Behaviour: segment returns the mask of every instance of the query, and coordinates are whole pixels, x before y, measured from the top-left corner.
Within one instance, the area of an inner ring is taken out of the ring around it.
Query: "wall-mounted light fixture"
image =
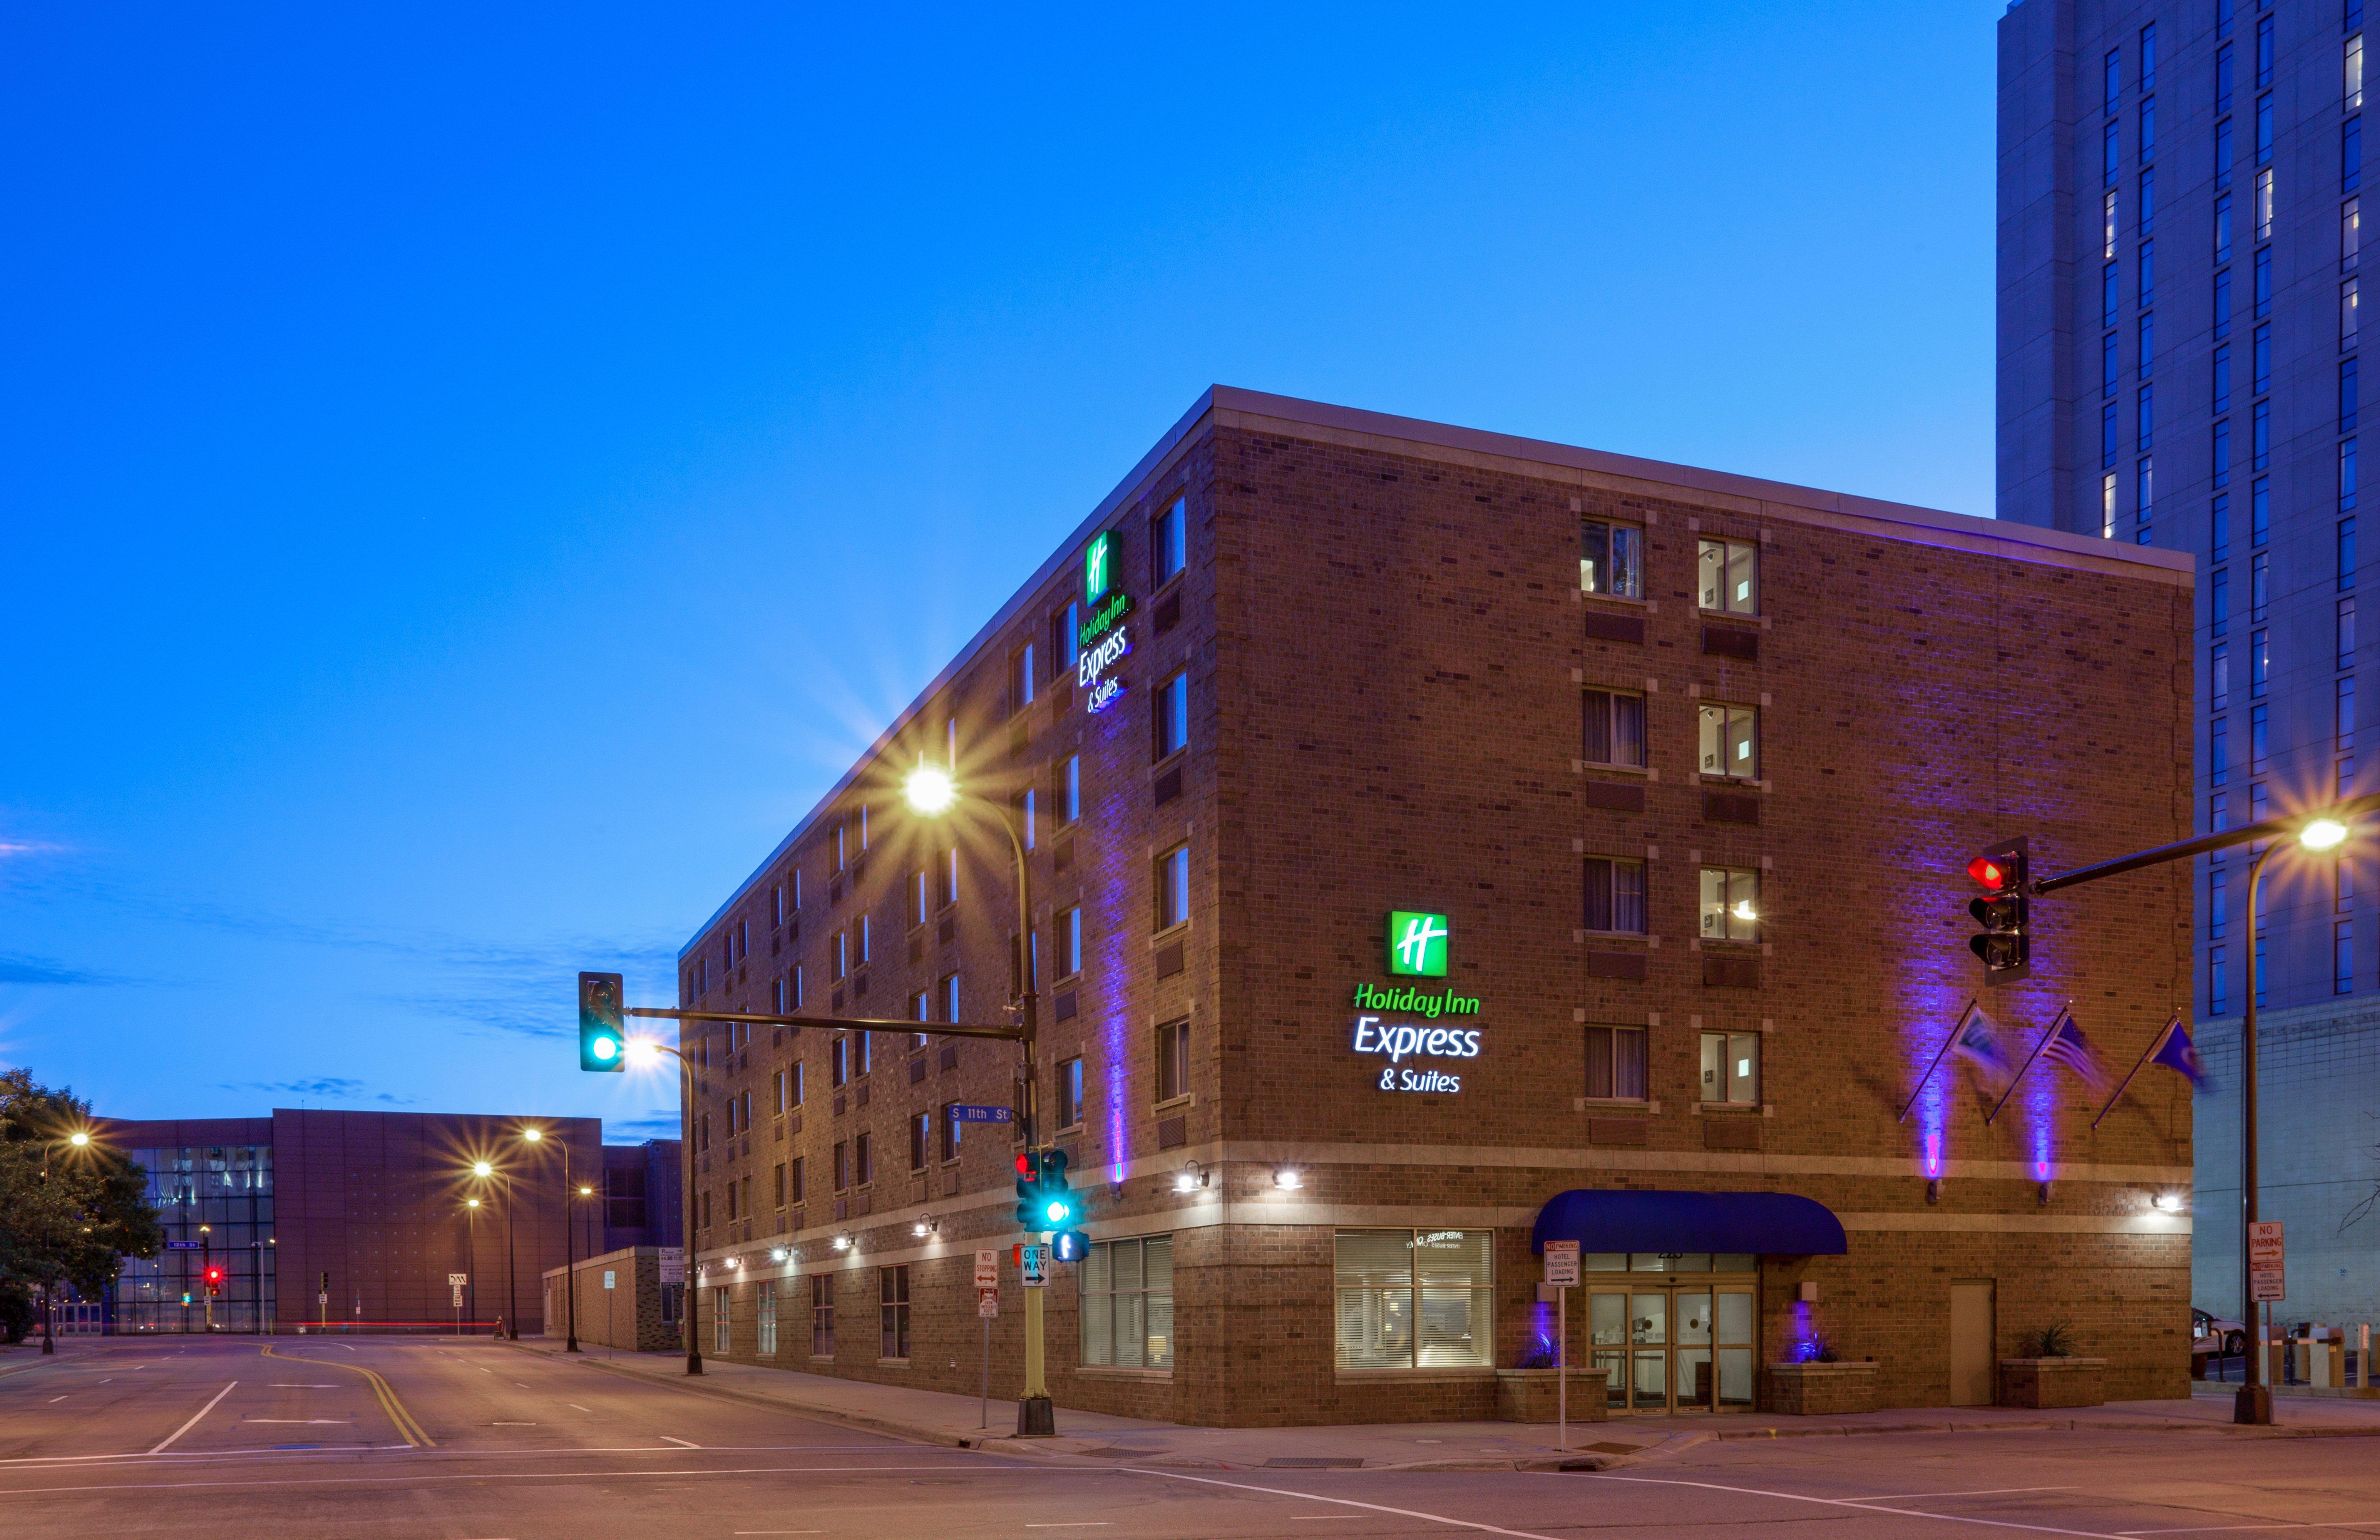
[[[2039,1206],[2046,1207],[2050,1203],[2051,1183],[2046,1181],[2039,1183],[2037,1190],[2037,1202]]]
[[[832,1243],[834,1249],[838,1251],[847,1251],[855,1245],[855,1237],[849,1232],[844,1232],[834,1237]]]
[[[1941,1185],[1939,1178],[1929,1178],[1926,1183],[1925,1194],[1925,1200],[1928,1205],[1937,1205],[1940,1202]]]
[[[2158,1211],[2170,1214],[2183,1213],[2188,1202],[2180,1194],[2168,1192],[2155,1194],[2152,1199],[2152,1207]]]
[[[770,1254],[771,1262],[783,1263],[787,1258],[787,1252],[783,1248],[773,1248]]]
[[[1276,1170],[1273,1174],[1273,1182],[1277,1188],[1284,1190],[1297,1190],[1302,1184],[1300,1174],[1294,1168],[1283,1167]]]
[[[913,1235],[922,1238],[939,1233],[940,1218],[930,1214],[920,1215],[912,1229]]]
[[[1189,1160],[1177,1175],[1174,1185],[1175,1191],[1179,1193],[1188,1193],[1209,1185],[1210,1173],[1196,1160]]]

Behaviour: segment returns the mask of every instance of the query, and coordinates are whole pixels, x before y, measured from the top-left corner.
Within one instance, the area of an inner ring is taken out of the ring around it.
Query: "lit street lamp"
[[[692,1239],[695,1217],[693,1184],[696,1173],[693,1154],[692,1122],[696,1086],[691,1065],[681,1050],[650,1038],[631,1038],[625,1044],[629,1066],[641,1069],[656,1066],[663,1056],[676,1059],[680,1072],[683,1120],[680,1163],[684,1182],[680,1248],[687,1262],[680,1282],[680,1325],[686,1350],[686,1374],[692,1376],[704,1374],[694,1318],[695,1291],[691,1283]]]

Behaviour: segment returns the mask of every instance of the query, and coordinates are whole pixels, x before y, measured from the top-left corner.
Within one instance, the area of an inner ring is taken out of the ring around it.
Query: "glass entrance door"
[[[1628,1288],[1588,1285],[1585,1325],[1589,1364],[1605,1377],[1608,1408],[1614,1413],[1655,1413],[1693,1411],[1752,1410],[1755,1391],[1754,1289],[1750,1283],[1701,1282],[1690,1285],[1649,1286],[1631,1280]]]

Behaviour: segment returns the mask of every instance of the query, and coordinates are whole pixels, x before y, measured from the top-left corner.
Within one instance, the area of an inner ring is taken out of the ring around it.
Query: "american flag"
[[[2107,1077],[2089,1041],[2070,1013],[2061,1012],[2058,1021],[2053,1027],[2049,1039],[2041,1050],[2043,1055],[2065,1065],[2096,1091],[2104,1094],[2107,1088]]]

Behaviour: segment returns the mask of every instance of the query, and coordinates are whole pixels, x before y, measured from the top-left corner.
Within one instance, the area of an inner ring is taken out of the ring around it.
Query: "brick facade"
[[[2189,1227],[2147,1207],[2191,1179],[2188,1099],[2133,1096],[2093,1133],[2091,1094],[2065,1071],[2036,1065],[1993,1126],[1966,1072],[1946,1063],[1905,1122],[1895,1116],[1976,985],[1963,862],[1999,835],[2028,833],[2041,871],[2180,837],[2188,828],[2191,579],[2188,560],[2044,531],[1217,387],[1157,447],[687,947],[682,1004],[763,1012],[798,963],[808,1013],[892,1018],[956,973],[964,1021],[1005,1020],[1015,915],[1011,858],[988,814],[958,821],[958,902],[938,903],[949,831],[898,806],[897,776],[957,736],[957,779],[997,807],[1035,788],[1034,923],[1051,963],[1066,910],[1082,907],[1085,966],[1040,989],[1041,1106],[1060,1063],[1083,1057],[1085,1116],[1053,1134],[1087,1193],[1092,1239],[1172,1236],[1170,1369],[1079,1365],[1076,1267],[1048,1291],[1050,1389],[1061,1404],[1221,1425],[1493,1416],[1497,1380],[1548,1332],[1530,1227],[1547,1199],[1572,1187],[1797,1193],[1828,1206],[1847,1228],[1848,1255],[1763,1257],[1757,1271],[1758,1357],[1766,1363],[1814,1330],[1878,1367],[1884,1405],[1947,1401],[1949,1284],[1994,1279],[1998,1352],[2054,1317],[2070,1318],[2117,1397],[2185,1391]],[[1007,1129],[968,1124],[957,1160],[911,1168],[907,1119],[951,1102],[1010,1104],[1018,1056],[1007,1044],[878,1037],[870,1073],[832,1085],[833,1033],[759,1030],[731,1053],[722,1027],[691,1025],[694,1240],[707,1289],[729,1288],[732,1357],[756,1360],[752,1299],[764,1277],[780,1289],[778,1364],[971,1392],[982,1347],[969,1276],[976,1246],[1002,1249],[1002,1312],[992,1331],[994,1388],[1013,1396],[1022,1352]],[[2066,999],[2118,1073],[2189,993],[2190,891],[2179,868],[2036,903],[2036,975],[1987,1003],[2024,1052]],[[1392,1227],[1494,1231],[1492,1364],[1405,1370],[1342,1368],[1334,1333],[1334,1231]],[[1447,915],[1452,966],[1437,987],[1479,1000],[1477,1057],[1409,1061],[1461,1074],[1451,1095],[1380,1088],[1386,1060],[1352,1050],[1357,986],[1385,987],[1390,909]],[[1037,649],[1035,699],[1013,700],[1013,657],[1075,591],[1084,540],[1117,530],[1132,607],[1121,696],[1097,715]],[[1582,762],[1582,690],[1641,694],[1648,762],[1632,770]],[[1641,599],[1581,593],[1581,520],[1622,520],[1645,532]],[[1590,1025],[1645,1029],[1646,1096],[1589,1102],[1583,1037]],[[1586,931],[1582,864],[1591,856],[1643,863],[1644,933]],[[1697,912],[1702,867],[1757,873],[1757,941],[1703,940]],[[1698,773],[1699,706],[1757,711],[1758,779]],[[1757,552],[1757,612],[1710,615],[1696,606],[1700,540]],[[1758,1039],[1757,1103],[1702,1104],[1703,1032]],[[1189,678],[1189,749],[1160,759],[1151,715],[1176,671]],[[910,1353],[884,1355],[881,1267],[908,1267]],[[1158,929],[1160,857],[1187,844],[1189,921]],[[1183,500],[1187,570],[1155,585],[1151,522]],[[1159,1100],[1158,1026],[1189,1021],[1187,1093]],[[810,1278],[833,1279],[835,1352],[811,1357]],[[1068,756],[1081,756],[1082,819],[1060,828],[1048,801]],[[867,915],[871,962],[834,979],[831,948]],[[800,1065],[804,1100],[778,1117],[774,1077]],[[873,1180],[833,1184],[866,1134]],[[800,1158],[804,1191],[778,1206],[776,1167]],[[801,906],[779,926],[773,894],[798,869]],[[907,894],[917,871],[930,874],[922,925]],[[1572,1362],[1589,1350],[1573,1300]]]

